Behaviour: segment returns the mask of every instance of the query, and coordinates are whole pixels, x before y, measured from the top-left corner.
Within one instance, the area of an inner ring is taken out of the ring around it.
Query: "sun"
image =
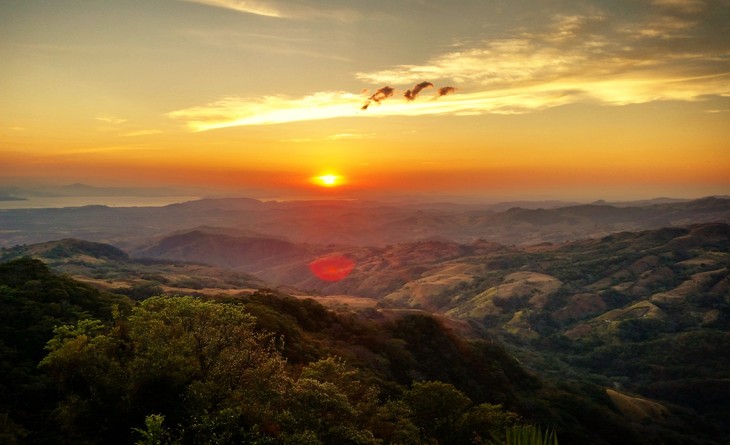
[[[322,180],[322,183],[328,186],[332,186],[336,184],[338,178],[334,175],[324,175],[319,178]]]
[[[319,186],[328,187],[336,187],[342,184],[343,178],[340,176],[332,174],[327,174],[319,176],[313,178],[313,182]]]

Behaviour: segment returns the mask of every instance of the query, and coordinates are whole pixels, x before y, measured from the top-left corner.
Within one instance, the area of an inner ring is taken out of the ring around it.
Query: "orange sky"
[[[0,54],[6,67],[0,72],[0,145],[1,185],[82,182],[96,185],[181,186],[274,196],[316,195],[337,197],[416,193],[512,198],[626,199],[659,196],[690,197],[730,193],[730,42],[721,38],[730,7],[724,0],[653,0],[557,3],[465,1],[450,9],[444,2],[369,2],[361,7],[330,1],[151,0],[134,6],[125,2],[41,3],[0,0]],[[310,178],[328,173],[342,176],[341,187],[314,187]]]

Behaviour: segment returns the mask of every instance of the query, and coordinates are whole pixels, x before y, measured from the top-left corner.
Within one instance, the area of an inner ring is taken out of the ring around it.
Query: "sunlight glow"
[[[336,187],[342,184],[342,177],[337,175],[331,174],[326,174],[312,178],[314,183],[320,186],[327,187]]]
[[[334,185],[336,182],[336,176],[332,175],[325,175],[321,177],[322,182],[326,185]]]

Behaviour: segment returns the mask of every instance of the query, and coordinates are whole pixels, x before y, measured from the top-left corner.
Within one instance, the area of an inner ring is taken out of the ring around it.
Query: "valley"
[[[79,208],[0,212],[1,221],[19,221],[11,232],[20,245],[4,238],[0,263],[31,257],[42,261],[54,271],[102,291],[140,302],[157,295],[194,296],[214,301],[247,301],[261,294],[293,297],[303,303],[320,305],[341,316],[372,320],[397,320],[420,315],[435,317],[456,336],[502,344],[527,372],[549,385],[561,401],[567,393],[613,411],[631,430],[658,438],[697,438],[696,443],[722,443],[712,438],[730,437],[730,431],[721,419],[730,416],[730,360],[725,352],[730,349],[730,199],[710,199],[633,208],[603,205],[547,209],[512,209],[480,215],[473,209],[399,209],[359,203],[316,203],[308,211],[296,204],[275,204],[246,200],[198,202],[152,209]],[[316,275],[310,265],[326,258],[345,258],[353,264],[340,279],[326,280]],[[314,229],[333,233],[333,242],[320,243]],[[395,231],[381,229],[387,220],[400,221]],[[78,212],[88,212],[91,226],[79,223]],[[33,243],[42,232],[44,236],[74,235]],[[411,228],[408,235],[401,224],[406,213]],[[231,226],[211,226],[245,220],[244,215],[252,221]],[[374,216],[361,221],[361,212],[373,211]],[[268,310],[261,312],[262,321],[272,317]],[[60,218],[44,219],[55,211]],[[55,229],[43,232],[46,223]]]

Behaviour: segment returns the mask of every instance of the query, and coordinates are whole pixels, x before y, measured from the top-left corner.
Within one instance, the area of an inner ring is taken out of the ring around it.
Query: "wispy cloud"
[[[238,12],[272,18],[306,20],[332,20],[347,23],[354,22],[360,18],[360,14],[353,10],[336,7],[327,7],[316,1],[270,0],[180,0],[191,3],[196,3],[230,10]]]
[[[649,0],[655,7],[650,13],[628,25],[623,22],[613,23],[608,15],[595,11],[590,14],[556,16],[546,28],[516,33],[510,37],[485,41],[440,54],[419,65],[400,65],[382,70],[356,73],[356,78],[372,84],[389,86],[375,90],[372,95],[325,91],[302,97],[268,96],[261,98],[230,97],[204,105],[171,112],[170,117],[183,120],[192,131],[202,131],[233,126],[262,125],[342,117],[434,115],[439,114],[465,115],[491,113],[526,113],[578,102],[588,102],[610,106],[645,103],[653,101],[698,101],[710,96],[730,96],[730,48],[710,39],[707,25],[697,32],[697,23],[707,19],[710,13],[699,0]],[[438,100],[415,101],[396,97],[395,91],[409,89],[412,100],[416,91],[438,83],[458,86],[437,88],[435,96],[448,95]],[[379,104],[368,108],[371,102]]]
[[[374,138],[375,134],[370,133],[366,134],[360,133],[338,133],[332,135],[316,138],[298,138],[284,139],[280,141],[282,142],[303,143],[307,143],[319,141],[333,141],[348,140],[369,139]]]
[[[334,60],[346,62],[351,62],[350,58],[332,52],[312,50],[312,39],[259,33],[241,32],[226,30],[198,30],[192,29],[185,31],[185,34],[198,40],[207,45],[224,48],[231,48],[242,50],[256,51],[267,54],[276,54],[287,56],[291,55]]]
[[[667,8],[686,13],[694,13],[699,12],[705,9],[707,5],[704,0],[651,0],[651,3],[656,6]]]
[[[112,116],[102,115],[104,116],[99,116],[94,119],[108,124],[117,125],[127,122],[127,119],[120,118]]]
[[[149,130],[143,130],[131,131],[123,134],[123,136],[128,137],[146,136],[150,135],[154,135],[163,133],[163,131],[159,130],[151,129],[147,129]]]
[[[101,126],[96,130],[107,133],[116,133],[118,136],[127,137],[148,136],[163,133],[163,130],[153,129],[132,129],[129,120],[109,115],[102,115],[94,118],[96,120],[102,122],[107,125]]]
[[[264,125],[311,120],[318,120],[350,116],[354,116],[360,111],[357,103],[362,101],[362,96],[341,91],[339,92],[321,92],[299,98],[293,98],[285,96],[268,96],[261,98],[250,98],[228,97],[206,105],[175,111],[168,114],[172,118],[184,120],[189,128],[194,131],[202,131],[237,126]]]
[[[182,0],[191,3],[196,3],[223,8],[245,13],[269,17],[281,18],[286,16],[281,11],[276,8],[271,6],[271,2],[251,0]]]
[[[350,133],[339,133],[337,134],[331,135],[326,138],[328,140],[334,140],[355,139],[368,139],[376,137],[374,134]]]
[[[128,153],[147,154],[161,151],[161,149],[138,145],[117,145],[113,146],[104,146],[94,147],[78,148],[54,151],[53,156],[73,156],[95,154],[118,153]]]

